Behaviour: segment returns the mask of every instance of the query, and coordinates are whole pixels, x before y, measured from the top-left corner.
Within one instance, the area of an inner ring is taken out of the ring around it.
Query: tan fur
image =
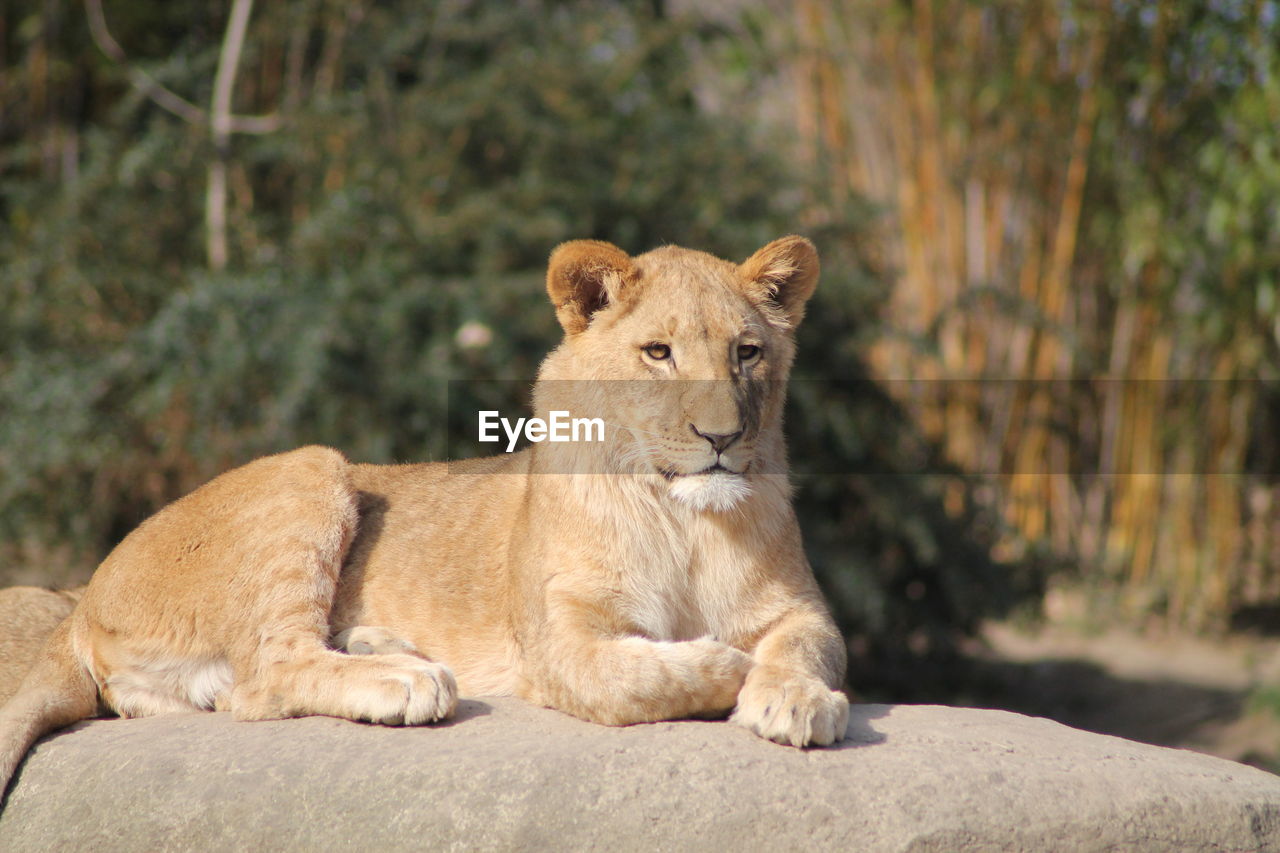
[[[15,587],[0,590],[0,705],[6,703],[17,691],[20,684],[59,623],[71,613],[84,590],[56,591],[34,587]]]
[[[567,336],[541,367],[533,402],[538,415],[561,409],[607,419],[605,442],[541,443],[519,453],[456,463],[386,466],[350,464],[335,450],[312,447],[261,459],[222,475],[144,522],[107,558],[13,701],[0,711],[0,779],[6,779],[35,736],[104,707],[126,716],[221,707],[246,720],[320,714],[393,724],[424,724],[450,715],[458,694],[512,694],[600,723],[619,724],[733,712],[733,720],[770,739],[798,746],[829,744],[843,735],[849,706],[840,692],[846,654],[806,563],[790,497],[781,421],[794,332],[818,277],[817,253],[806,239],[789,236],[770,244],[740,266],[673,246],[632,258],[610,244],[582,240],[559,247],[550,260],[547,289]]]

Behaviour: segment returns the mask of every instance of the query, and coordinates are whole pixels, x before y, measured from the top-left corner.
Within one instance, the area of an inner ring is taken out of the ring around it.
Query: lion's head
[[[565,334],[564,342],[544,361],[535,392],[535,408],[540,415],[558,409],[606,421],[606,441],[599,447],[574,446],[558,448],[573,470],[615,473],[651,475],[677,499],[696,509],[728,510],[751,491],[752,481],[766,475],[786,475],[781,426],[786,381],[795,351],[793,335],[817,282],[820,267],[814,245],[802,237],[790,236],[772,242],[738,265],[696,251],[670,246],[632,257],[610,243],[583,240],[562,244],[551,255],[546,286]]]

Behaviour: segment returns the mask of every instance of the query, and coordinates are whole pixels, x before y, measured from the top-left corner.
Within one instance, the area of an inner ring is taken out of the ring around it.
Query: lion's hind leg
[[[269,719],[320,714],[393,725],[415,725],[437,721],[451,715],[457,703],[457,684],[449,668],[419,656],[411,644],[396,638],[384,629],[357,629],[347,635],[350,654],[329,648],[327,619],[332,596],[314,596],[315,585],[290,584],[272,591],[259,635],[238,664],[236,682],[230,698],[230,709],[238,719]],[[307,562],[308,553],[294,554],[295,562]]]
[[[324,715],[391,725],[417,725],[438,721],[451,715],[457,704],[457,687],[449,668],[411,655],[397,654],[352,656],[320,646],[303,650],[295,649],[288,659],[271,661],[264,666],[258,678],[238,683],[231,694],[230,709],[238,719],[267,719],[311,715]]]
[[[254,643],[237,665],[236,683],[230,698],[230,709],[238,719],[268,719],[312,715],[322,715],[394,725],[417,725],[436,721],[452,715],[457,703],[457,684],[449,668],[419,656],[413,646],[383,631],[381,635],[357,631],[348,646],[353,655],[329,647],[327,622],[332,595],[314,596],[315,585],[291,584],[273,591],[268,600],[269,608]],[[296,561],[306,563],[309,553],[295,554]]]
[[[322,715],[392,724],[419,724],[445,718],[457,704],[454,676],[445,667],[410,654],[351,656],[328,648],[330,615],[341,570],[359,524],[358,496],[350,481],[346,459],[335,450],[313,447],[260,459],[220,476],[141,525],[104,563],[83,601],[92,635],[91,667],[109,705],[126,712],[155,713],[194,707],[217,707],[246,720]],[[139,588],[155,594],[146,607],[122,607],[122,603],[139,599]],[[227,672],[229,681],[212,677]]]
[[[230,699],[230,710],[239,719],[261,719],[311,715],[323,715],[395,725],[415,725],[437,721],[451,715],[458,701],[455,679],[446,667],[409,653],[411,646],[397,653],[353,656],[331,649],[328,644],[330,614],[340,571],[358,524],[355,494],[348,481],[344,465],[341,474],[324,478],[338,488],[305,526],[277,529],[271,555],[261,562],[260,575],[271,580],[258,601],[260,628],[233,663],[237,678]],[[315,501],[325,490],[312,488],[305,498],[300,494],[288,505],[294,519],[300,519],[296,508]]]

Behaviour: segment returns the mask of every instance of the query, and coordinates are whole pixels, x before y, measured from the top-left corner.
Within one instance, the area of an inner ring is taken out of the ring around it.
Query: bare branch
[[[91,37],[103,54],[123,66],[130,81],[135,87],[159,106],[189,123],[203,125],[208,124],[208,117],[205,111],[195,104],[169,89],[145,72],[130,63],[124,50],[111,34],[107,25],[101,0],[84,0]],[[263,134],[274,132],[282,126],[284,120],[277,112],[259,116],[228,115],[229,130],[234,133]]]
[[[232,130],[231,104],[235,79],[249,19],[252,10],[253,0],[234,0],[219,56],[211,102],[211,134],[214,150],[214,157],[210,165],[206,204],[207,253],[210,269],[223,270],[228,262],[226,179],[230,137]]]
[[[284,123],[283,118],[278,112],[255,116],[233,115],[228,116],[229,129],[232,133],[251,134],[267,134],[278,130]]]
[[[219,57],[215,78],[211,104],[212,116],[212,131],[215,144],[224,144],[231,131],[231,100],[248,22],[254,0],[234,0]]]
[[[206,121],[204,113],[199,107],[170,90],[140,69],[129,64],[124,51],[108,30],[101,0],[84,0],[92,39],[105,55],[124,66],[132,84],[164,109],[191,123],[202,124]]]

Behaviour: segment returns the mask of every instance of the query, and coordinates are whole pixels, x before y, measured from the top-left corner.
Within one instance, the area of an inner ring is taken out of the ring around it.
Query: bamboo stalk
[[[878,375],[890,378],[961,380],[984,376],[1031,380],[1010,385],[918,382],[892,386],[950,458],[972,471],[1008,471],[1001,502],[1021,541],[1044,540],[1060,555],[1112,569],[1136,607],[1156,607],[1161,588],[1168,596],[1166,611],[1173,622],[1208,624],[1253,590],[1280,586],[1280,579],[1259,582],[1259,553],[1280,554],[1280,537],[1258,521],[1242,480],[1163,476],[1165,469],[1195,469],[1208,451],[1220,468],[1243,465],[1253,395],[1241,387],[1205,404],[1231,415],[1173,438],[1167,370],[1195,355],[1167,324],[1160,264],[1146,262],[1128,289],[1115,291],[1080,256],[1097,126],[1102,109],[1110,7],[1075,17],[1074,7],[1025,6],[1016,42],[985,24],[1003,11],[945,0],[914,0],[908,5],[798,0],[797,22],[812,44],[822,44],[820,66],[797,74],[799,125],[838,165],[836,180],[893,210],[883,245],[898,273],[887,314],[903,332],[929,340],[937,350],[914,349],[899,339],[877,343],[869,361]],[[1083,347],[1113,381],[1093,388],[1093,400],[1064,397],[1060,386],[1077,368],[1076,347]],[[1013,73],[1000,109],[982,108],[971,84],[1003,61]],[[1034,318],[995,311],[967,293],[982,284],[1036,309]],[[1171,0],[1160,0],[1153,39],[1166,42],[1176,18]],[[1077,93],[1074,115],[1062,116],[1060,94],[1068,85]],[[1068,438],[1051,429],[1051,422],[1072,423],[1077,433]],[[1082,461],[1098,466],[1095,475],[1071,474]],[[1245,366],[1233,363],[1224,377],[1249,375]],[[1169,122],[1157,100],[1152,121]],[[1019,552],[1013,540],[1001,543],[1002,554]],[[1152,64],[1168,61],[1153,47]],[[948,495],[949,504],[962,505],[964,496]]]

